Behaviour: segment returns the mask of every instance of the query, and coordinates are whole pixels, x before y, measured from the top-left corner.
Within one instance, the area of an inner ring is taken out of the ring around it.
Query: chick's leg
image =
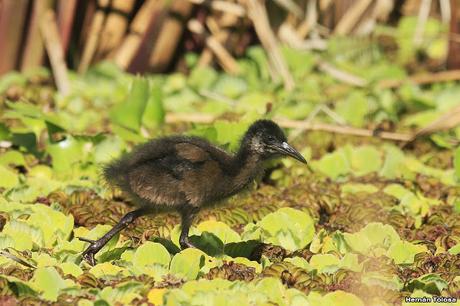
[[[139,217],[148,213],[148,211],[142,208],[141,208],[134,211],[132,211],[123,216],[121,220],[107,233],[97,240],[92,240],[80,237],[78,238],[82,241],[89,242],[90,244],[86,250],[82,254],[83,258],[92,265],[95,265],[95,259],[94,257],[96,253],[102,249],[107,242],[115,235]]]
[[[199,209],[195,207],[193,207],[187,206],[180,210],[181,218],[181,232],[179,240],[180,245],[182,249],[185,249],[191,247],[191,248],[195,248],[195,247],[189,240],[188,236],[190,227],[193,221],[193,220],[199,211]]]

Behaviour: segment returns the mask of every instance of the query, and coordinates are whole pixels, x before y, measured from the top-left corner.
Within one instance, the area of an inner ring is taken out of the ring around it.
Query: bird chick
[[[280,127],[271,120],[259,120],[252,124],[243,137],[238,152],[233,155],[199,137],[173,136],[155,139],[137,147],[130,153],[108,164],[103,170],[103,176],[110,184],[119,188],[129,196],[139,208],[127,214],[108,232],[96,241],[81,238],[79,239],[91,243],[83,253],[83,258],[93,265],[95,264],[94,256],[112,237],[140,216],[168,211],[178,211],[181,217],[181,232],[179,241],[182,248],[194,247],[188,238],[189,229],[194,218],[201,208],[212,205],[239,192],[249,185],[256,177],[262,174],[264,161],[278,157],[289,156],[303,163],[307,163],[302,155],[287,143],[287,139]]]

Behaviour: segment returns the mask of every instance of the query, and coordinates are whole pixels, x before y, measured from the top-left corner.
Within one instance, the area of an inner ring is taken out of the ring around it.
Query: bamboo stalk
[[[64,58],[63,48],[60,40],[59,33],[55,16],[53,10],[49,9],[44,15],[40,22],[40,31],[42,36],[44,40],[45,45],[51,65],[55,82],[59,92],[64,95],[67,95],[70,91],[70,86],[68,78],[67,67]]]
[[[29,20],[27,35],[23,49],[23,53],[20,68],[22,72],[26,71],[32,68],[38,67],[42,65],[43,57],[45,52],[42,38],[40,36],[40,26],[39,24],[43,16],[47,9],[51,8],[54,1],[50,0],[45,0],[41,1],[37,1],[33,2],[33,6],[31,16]]]
[[[372,0],[357,0],[353,5],[342,17],[339,21],[334,30],[334,34],[345,35],[351,32],[352,28],[356,25],[362,15],[368,7],[372,2]]]

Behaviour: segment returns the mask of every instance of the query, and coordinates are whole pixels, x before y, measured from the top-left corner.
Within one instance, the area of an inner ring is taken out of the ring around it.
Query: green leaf
[[[436,295],[440,295],[442,291],[448,287],[448,283],[437,274],[432,273],[423,275],[416,279],[410,281],[406,288],[410,291],[414,291],[417,289],[422,290],[430,294]]]
[[[50,155],[52,159],[52,165],[54,170],[58,172],[64,172],[72,170],[76,163],[83,160],[84,157],[83,148],[84,143],[71,136],[67,136],[66,139],[54,144],[48,144],[47,151]]]
[[[110,111],[110,117],[113,122],[123,127],[130,129],[134,131],[139,131],[141,125],[142,119],[149,97],[149,91],[148,80],[144,78],[136,77],[132,82],[130,91],[124,102],[117,105]]]
[[[235,150],[239,145],[239,141],[241,137],[246,131],[249,125],[249,122],[231,122],[220,120],[214,121],[214,127],[217,133],[217,142],[223,145],[227,144],[231,145],[228,147],[232,150]]]
[[[361,192],[366,193],[374,193],[378,191],[377,187],[371,184],[370,184],[348,183],[347,184],[343,184],[341,188],[342,193],[350,193],[352,194]]]
[[[202,232],[200,236],[194,235],[190,236],[190,240],[196,247],[204,252],[208,255],[211,256],[215,256],[222,255],[224,251],[224,244],[217,236],[212,233],[206,232]]]
[[[134,266],[141,267],[154,264],[159,264],[167,266],[169,265],[171,258],[170,254],[164,246],[158,243],[148,241],[138,247],[134,254],[132,262]]]
[[[311,52],[288,47],[282,46],[281,50],[283,55],[290,70],[296,78],[303,78],[307,77],[310,72],[313,68],[316,62],[315,55]]]
[[[96,145],[95,145],[93,153],[95,163],[105,163],[110,161],[115,158],[119,157],[125,147],[125,143],[120,137],[114,136],[108,136],[103,140]]]
[[[362,127],[364,123],[365,116],[369,113],[368,104],[368,99],[362,91],[354,91],[343,101],[337,103],[336,108],[336,112],[340,115],[350,124],[358,127]]]
[[[70,280],[64,280],[55,269],[54,267],[43,267],[37,269],[34,274],[33,279],[29,282],[35,290],[41,292],[41,296],[46,300],[52,301],[56,301],[60,291],[65,288],[72,286],[73,282]]]
[[[132,282],[127,282],[119,284],[114,288],[110,287],[106,287],[97,295],[102,299],[108,302],[113,305],[120,304],[124,305],[128,305],[132,304],[132,301],[137,298],[141,298],[140,294],[143,287],[142,283],[131,281]]]
[[[208,232],[213,234],[219,238],[224,244],[241,241],[241,238],[239,234],[233,230],[226,224],[222,222],[213,220],[202,221],[197,227],[198,232]]]
[[[377,256],[383,255],[388,248],[395,242],[401,241],[398,234],[392,226],[374,222],[368,224],[362,229],[358,232],[352,234],[348,233],[343,234],[345,240],[348,246],[353,250],[358,252],[362,254],[368,254],[372,255]]]
[[[321,172],[333,179],[336,179],[341,176],[348,174],[351,170],[351,166],[346,154],[343,150],[336,150],[338,151],[328,154],[324,155],[319,161],[315,161],[312,163],[315,169],[317,169]]]
[[[189,280],[192,280],[197,278],[200,268],[204,266],[206,254],[201,251],[197,249],[192,248],[188,248],[175,255],[172,260],[170,266],[170,272],[184,277]]]
[[[339,258],[331,254],[316,254],[311,257],[309,264],[310,264],[312,268],[316,269],[321,273],[332,273],[336,272],[339,268],[340,260]]]
[[[7,235],[14,239],[14,248],[20,251],[27,250],[31,250],[34,243],[41,247],[44,247],[44,242],[43,233],[40,228],[30,225],[25,222],[21,220],[10,220],[5,226],[2,232]]]
[[[188,79],[188,82],[190,86],[198,91],[201,90],[205,89],[209,89],[214,83],[217,80],[218,76],[217,72],[213,69],[207,66],[205,67],[198,66],[192,70]]]
[[[354,175],[359,176],[365,175],[372,172],[376,172],[381,169],[382,162],[380,154],[378,150],[373,147],[369,146],[362,146],[360,147],[354,148],[354,146],[351,150],[351,161],[350,159],[351,166],[354,171],[353,172]]]
[[[23,154],[17,151],[11,150],[10,150],[0,156],[0,165],[7,166],[11,165],[20,166],[24,166],[25,164],[25,160]]]
[[[214,85],[212,90],[219,94],[231,98],[237,98],[243,94],[247,89],[247,85],[245,81],[241,78],[228,75],[224,74],[225,75],[221,75]]]
[[[7,188],[12,188],[18,185],[19,183],[19,179],[18,174],[11,170],[7,167],[0,165],[0,174],[1,172],[0,179],[0,187]]]
[[[457,255],[460,254],[460,243],[457,244],[449,249],[448,252],[453,255]]]
[[[23,281],[16,277],[12,276],[4,275],[0,274],[0,280],[5,280],[8,284],[9,289],[17,296],[19,297],[30,296],[36,296],[37,294],[36,290],[33,287],[30,283],[26,282]]]
[[[241,257],[250,258],[250,257],[253,252],[261,243],[260,241],[256,240],[246,240],[248,241],[243,241],[232,243],[226,244],[224,248],[225,254],[232,257]]]
[[[394,260],[395,264],[413,264],[415,255],[419,253],[423,253],[428,251],[427,247],[423,245],[416,245],[412,243],[405,241],[395,241],[390,247],[387,252],[388,257]]]
[[[162,85],[158,82],[152,82],[151,85],[150,94],[145,110],[142,120],[142,123],[148,128],[152,129],[164,123],[165,119],[165,110],[163,104],[163,96]]]
[[[407,168],[405,168],[404,163],[405,158],[404,154],[402,150],[395,146],[385,146],[385,159],[382,167],[379,172],[379,175],[388,178],[395,178],[404,176],[405,172],[408,172]]]
[[[55,243],[57,241],[67,240],[70,236],[72,231],[74,222],[73,215],[65,215],[61,212],[54,210],[50,207],[42,204],[35,204],[33,207],[34,213],[28,218],[27,222],[28,224],[36,226],[42,230],[44,239],[45,247],[52,247]],[[54,226],[50,226],[51,223]]]
[[[381,273],[376,271],[371,271],[373,272],[366,272],[362,277],[362,283],[366,284],[370,286],[376,285],[386,289],[395,290],[400,290],[403,288],[403,284],[397,275],[389,275]]]
[[[358,257],[356,254],[348,253],[341,259],[331,254],[316,254],[311,257],[309,264],[311,268],[316,269],[321,273],[334,273],[340,268],[358,272],[362,269],[362,264],[358,264]]]
[[[310,215],[305,212],[297,210],[287,207],[283,207],[275,212],[268,214],[256,224],[248,224],[245,228],[243,235],[243,239],[260,239],[265,242],[281,246],[288,250],[293,251],[297,249],[301,249],[308,245],[312,241],[315,231],[314,226],[314,222]]]
[[[460,182],[460,147],[459,147],[455,150],[454,155],[454,162],[453,160],[454,165],[455,173],[457,180],[459,180]]]
[[[124,268],[120,267],[108,262],[102,262],[104,263],[99,263],[92,267],[89,271],[90,273],[99,278],[110,276],[114,276],[121,275],[125,276],[129,275],[129,272]]]
[[[352,305],[355,306],[363,306],[365,305],[362,300],[355,295],[341,290],[337,290],[337,291],[332,292],[325,295],[322,299],[322,305],[346,306]]]

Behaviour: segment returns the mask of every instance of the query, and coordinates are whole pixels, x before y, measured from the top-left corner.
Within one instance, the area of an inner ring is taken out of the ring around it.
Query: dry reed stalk
[[[224,45],[230,36],[230,32],[226,30],[221,28],[217,21],[214,17],[211,16],[207,18],[206,23],[212,35],[217,39],[220,44]],[[210,65],[213,60],[213,52],[207,45],[201,54],[197,65],[201,67]],[[235,15],[228,14],[224,14],[221,19],[222,21],[224,18],[226,23],[231,21],[236,22],[236,18]],[[235,72],[239,69],[237,68]]]
[[[21,42],[27,9],[29,2],[28,0],[16,1],[18,0],[0,0],[1,7],[0,16],[0,75],[15,69],[20,55]]]
[[[297,18],[299,19],[303,18],[303,14],[302,10],[295,1],[291,0],[274,0],[277,4],[293,15]]]
[[[386,21],[393,8],[394,4],[393,0],[378,0],[373,6],[372,10],[369,14],[365,14],[364,18],[359,24],[354,32],[354,34],[361,36],[368,35],[372,33],[375,27],[378,20],[382,21]]]
[[[246,13],[246,10],[240,5],[236,3],[226,1],[222,0],[211,0],[213,1],[205,0],[187,0],[190,2],[197,5],[204,5],[211,8],[213,10],[231,14],[240,17],[245,17]]]
[[[32,12],[29,21],[27,35],[23,49],[23,53],[20,68],[21,72],[24,72],[30,69],[38,67],[42,65],[43,57],[45,52],[44,47],[43,41],[40,35],[40,26],[39,24],[44,14],[48,9],[52,7],[54,0],[43,0],[33,2]]]
[[[142,39],[146,32],[151,20],[164,8],[164,1],[160,0],[147,0],[138,11],[131,24],[129,34],[124,39],[120,46],[116,51],[114,55],[114,62],[123,69],[126,69],[131,63],[142,42]]]
[[[297,32],[298,36],[302,39],[305,39],[308,35],[314,28],[317,22],[318,18],[317,4],[317,0],[308,0],[307,4],[306,13],[306,17],[299,26],[298,25]]]
[[[419,10],[419,11],[416,28],[413,39],[413,43],[415,47],[420,46],[423,40],[423,34],[425,30],[425,26],[429,16],[431,5],[431,0],[422,0]]]
[[[366,10],[372,2],[372,0],[358,0],[348,9],[339,21],[334,30],[334,34],[341,35],[345,35],[350,33],[361,17]]]
[[[379,131],[357,128],[351,126],[335,125],[324,123],[318,123],[302,121],[282,119],[274,119],[282,127],[289,128],[293,128],[307,130],[314,130],[323,131],[340,134],[352,135],[364,137],[377,137],[382,139],[405,142],[413,139],[413,134],[390,132]]]
[[[223,47],[218,38],[208,34],[199,21],[193,19],[188,22],[188,29],[192,32],[201,35],[205,37],[206,46],[212,51],[218,60],[223,69],[228,73],[233,74],[237,74],[239,71],[239,67],[236,61],[227,50]]]
[[[170,63],[175,53],[184,29],[184,24],[191,14],[192,6],[190,2],[182,0],[172,2],[170,9],[170,14],[163,23],[158,37],[155,43],[155,47],[149,59],[149,65],[153,71],[164,71]]]
[[[428,73],[417,75],[410,76],[410,77],[403,80],[383,80],[378,83],[378,88],[382,89],[393,88],[399,87],[405,84],[412,84],[419,85],[436,83],[441,82],[457,81],[460,80],[460,69],[456,70],[452,70],[444,71],[433,73]]]
[[[283,128],[292,128],[306,130],[313,130],[322,131],[340,134],[352,135],[364,137],[377,137],[382,139],[405,142],[412,140],[413,136],[412,134],[391,132],[380,132],[373,130],[364,129],[347,126],[322,123],[316,123],[304,121],[292,120],[278,118],[273,119]],[[167,114],[165,119],[166,123],[172,123],[183,122],[207,124],[214,122],[217,119],[212,115],[198,113],[186,114],[174,113],[176,114]]]
[[[104,12],[100,9],[95,12],[94,17],[91,23],[88,36],[84,46],[82,58],[80,63],[78,67],[78,72],[81,74],[85,72],[89,66],[95,54],[100,38],[101,33],[106,17]],[[109,5],[110,0],[98,0],[98,3],[101,8]]]
[[[284,42],[291,47],[300,50],[325,50],[327,47],[327,41],[322,39],[318,37],[305,40],[300,37],[295,29],[289,24],[283,23],[280,28],[278,32],[278,37],[279,35],[280,40]]]
[[[321,13],[325,12],[330,6],[333,2],[333,0],[319,0],[319,9]]]
[[[334,78],[344,83],[355,86],[359,87],[363,87],[367,85],[367,81],[359,77],[339,69],[332,65],[324,61],[320,60],[319,60],[317,64],[318,65],[318,69],[328,74]]]
[[[70,87],[67,68],[64,58],[63,48],[60,39],[56,20],[55,15],[53,10],[49,9],[43,16],[40,22],[40,31],[44,41],[47,52],[51,65],[55,82],[58,90],[61,94],[66,95],[70,92]]]
[[[451,19],[451,9],[450,0],[439,0],[440,9],[441,15],[441,19],[443,23],[449,24]]]
[[[271,65],[271,69],[275,71],[277,75],[281,76],[283,80],[285,89],[288,90],[292,90],[295,86],[294,79],[290,73],[279,49],[276,38],[270,26],[264,2],[260,0],[245,0],[248,10],[248,14],[254,25],[257,34],[267,54]]]
[[[451,129],[459,125],[460,125],[460,106],[456,106],[448,111],[448,112],[426,126],[420,129],[415,133],[413,137],[414,139],[419,136],[422,135],[430,134],[435,132],[440,131]]]

